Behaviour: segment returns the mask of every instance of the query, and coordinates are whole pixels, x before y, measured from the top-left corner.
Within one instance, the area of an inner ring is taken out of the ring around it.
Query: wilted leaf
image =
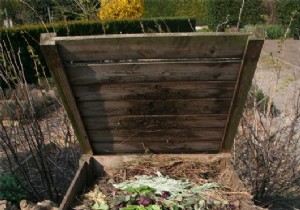
[[[191,190],[192,192],[197,193],[201,193],[205,191],[209,190],[213,188],[217,188],[220,187],[220,184],[215,182],[211,183],[206,183],[201,186],[197,187],[193,187]]]
[[[109,206],[107,204],[99,203],[96,202],[92,207],[92,210],[109,210]]]
[[[192,185],[191,182],[172,179],[168,177],[160,176],[156,177],[150,176],[143,175],[145,176],[136,176],[136,180],[126,181],[118,184],[114,184],[113,186],[118,189],[125,190],[130,187],[132,188],[136,188],[144,186],[148,186],[149,188],[154,189],[156,193],[166,192],[170,192],[171,196],[175,196],[178,194],[182,194],[188,190]]]
[[[153,205],[149,206],[152,210],[161,210],[161,207],[158,205]]]

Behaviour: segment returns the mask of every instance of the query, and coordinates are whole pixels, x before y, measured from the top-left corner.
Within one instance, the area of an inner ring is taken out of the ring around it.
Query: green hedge
[[[144,17],[148,18],[157,17],[169,17],[188,16],[192,16],[196,18],[197,25],[205,25],[207,21],[206,5],[206,1],[210,1],[208,0],[144,0],[145,10],[145,12]]]
[[[243,31],[249,32],[253,32],[257,30],[261,30],[265,31],[266,39],[280,39],[284,38],[285,32],[286,32],[285,28],[281,25],[273,24],[265,24],[263,25],[248,25],[243,28]],[[290,35],[291,34],[287,34],[289,38]]]
[[[39,25],[27,26],[10,29],[0,29],[0,37],[3,42],[8,43],[8,38],[15,52],[21,52],[21,58],[25,72],[26,80],[30,83],[35,83],[37,80],[37,73],[34,67],[35,66],[34,61],[39,62],[37,59],[41,60],[41,65],[38,66],[38,72],[42,74],[44,66],[47,77],[51,75],[48,70],[43,56],[40,49],[39,44],[40,34],[48,32],[56,32],[58,36],[88,35],[103,34],[137,33],[166,32],[190,32],[195,31],[196,20],[193,18],[182,17],[178,18],[159,18],[153,19],[131,20],[101,22],[97,21],[93,22],[68,22],[58,23],[51,25]],[[30,51],[35,53],[31,55]],[[140,26],[143,25],[143,28]]]
[[[291,22],[290,29],[292,35],[295,39],[299,39],[300,37],[300,1],[298,0],[277,0],[276,3],[276,13],[278,21],[281,24],[286,28],[288,27]],[[292,22],[291,19],[291,18],[293,18]]]
[[[236,26],[238,22],[239,18],[240,9],[242,4],[242,0],[207,0],[207,15],[208,13],[207,22],[210,30],[214,31],[218,28],[219,31],[224,31],[228,27]],[[263,22],[263,9],[261,0],[246,0],[240,22],[240,26],[251,24],[257,24]],[[225,23],[221,26],[218,26],[223,23]]]

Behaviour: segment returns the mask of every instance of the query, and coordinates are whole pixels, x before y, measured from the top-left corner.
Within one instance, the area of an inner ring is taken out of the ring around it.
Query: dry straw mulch
[[[95,186],[97,186],[105,196],[106,203],[113,203],[116,196],[120,196],[120,191],[114,188],[112,184],[121,183],[130,180],[135,180],[137,176],[157,176],[157,172],[160,172],[163,176],[178,180],[189,180],[189,182],[194,183],[198,186],[202,186],[211,183],[218,183],[220,187],[209,190],[202,197],[207,201],[228,201],[228,205],[224,207],[206,206],[206,209],[260,209],[252,203],[250,194],[246,190],[231,166],[228,155],[219,155],[214,156],[210,155],[156,155],[142,156],[131,161],[122,163],[122,167],[118,167],[112,174],[102,177],[98,179]],[[91,206],[93,201],[86,199],[83,194],[81,204],[87,206]],[[111,204],[109,209],[113,209]]]

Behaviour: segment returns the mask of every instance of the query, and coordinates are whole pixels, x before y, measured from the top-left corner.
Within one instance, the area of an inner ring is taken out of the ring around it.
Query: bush
[[[271,114],[274,106],[267,104],[273,102],[267,97],[266,99],[263,93],[259,91],[253,96],[258,99],[248,98],[247,106],[243,114],[235,141],[234,152],[234,165],[245,185],[251,190],[255,204],[259,205],[263,207],[267,207],[281,203],[284,196],[286,199],[298,196],[300,193],[300,177],[299,170],[300,166],[299,157],[299,126],[300,120],[299,115],[290,115],[286,118],[281,115],[277,115]],[[261,104],[256,100],[260,100]]]
[[[144,16],[145,18],[160,17],[174,17],[176,16],[177,6],[177,1],[175,0],[144,0],[145,12]]]
[[[270,109],[270,114],[273,116],[278,116],[278,115],[280,112],[280,110],[278,110],[273,101],[271,101],[269,96],[264,93],[260,88],[255,85],[252,85],[249,91],[249,94],[247,100],[247,105],[246,105],[248,109],[253,109],[253,108],[257,109],[260,113],[264,114],[268,112],[268,109]]]
[[[24,190],[21,186],[17,179],[16,179],[14,175],[10,174],[3,174],[1,175],[0,176],[0,200],[6,200],[11,202],[15,204],[18,204],[22,199],[26,198],[25,194],[26,194]]]
[[[5,92],[1,88],[0,93],[1,106],[0,109],[0,128],[0,153],[6,156],[6,164],[20,183],[24,183],[28,198],[36,201],[49,200],[59,202],[66,190],[78,166],[79,150],[73,131],[63,109],[59,108],[61,103],[54,95],[54,89],[47,92],[42,87],[32,88],[33,86],[27,84],[19,56],[10,48],[6,48],[0,43],[0,56],[4,65],[0,65],[0,76],[7,85]],[[0,186],[1,199],[7,199],[11,201],[17,201],[23,198],[23,194],[20,190],[19,183],[9,175],[4,177]],[[39,79],[42,77],[45,81],[47,79],[42,74]],[[52,88],[47,83],[48,89]],[[46,146],[49,142],[50,146]]]
[[[265,89],[270,95],[264,93],[257,85],[253,85],[249,93],[246,104],[235,140],[233,151],[233,162],[237,172],[247,188],[251,190],[254,202],[263,207],[272,207],[269,209],[294,209],[291,202],[300,195],[300,175],[299,171],[300,167],[299,151],[300,139],[300,108],[299,104],[300,100],[300,94],[296,86],[290,85],[291,89],[289,88],[282,92],[277,90],[287,88],[289,80],[286,74],[282,75],[288,67],[284,67],[284,62],[281,58],[283,52],[281,51],[279,56],[275,58],[271,54],[267,62],[273,64],[268,74],[271,79],[270,81],[264,81],[258,78],[259,82],[269,82]],[[276,94],[286,94],[288,91],[293,97],[290,102],[281,104],[279,111],[273,102],[275,97],[277,98]],[[284,39],[277,43],[280,49],[284,43]]]
[[[261,0],[262,2],[263,8],[263,12],[264,14],[263,13],[264,22],[268,24],[276,24],[276,1],[272,0]]]
[[[244,27],[244,30],[248,32],[252,32],[258,29],[263,29],[261,30],[265,31],[266,37],[268,39],[280,39],[284,38],[286,30],[282,25],[278,25],[272,24],[270,25],[261,25],[249,26],[249,25]],[[287,36],[290,36],[290,33],[288,33]]]
[[[130,0],[132,1],[124,0],[100,0],[101,7],[98,13],[98,16],[100,20],[114,20],[131,19],[135,19],[140,18],[143,16],[144,10],[143,2],[140,0]]]
[[[290,26],[291,33],[292,35],[295,39],[299,39],[300,37],[300,5],[299,0],[277,0],[276,3],[276,13],[279,24],[280,23],[286,28]],[[290,24],[291,22],[291,26]]]
[[[286,30],[285,29],[282,25],[265,25],[265,29],[266,35],[268,39],[280,39],[284,37],[285,35]]]
[[[197,25],[204,25],[207,23],[206,0],[152,0],[144,0],[145,10],[144,18],[145,16],[146,18],[153,17],[169,17],[188,16],[195,17],[197,22]]]
[[[183,0],[180,0],[177,5],[176,15],[179,16],[191,16],[196,18],[197,24],[198,25],[205,25],[207,22],[207,17],[206,0],[191,0],[187,1]]]
[[[218,30],[220,31],[224,31],[226,27],[236,26],[239,20],[239,16],[240,10],[242,4],[242,0],[211,0],[207,2],[207,8],[208,20],[207,18],[209,28],[214,31]],[[254,0],[250,1],[246,1],[244,6],[243,11],[240,22],[241,26],[249,24],[256,24],[261,23],[263,20],[262,14],[263,16],[262,4],[261,0]]]

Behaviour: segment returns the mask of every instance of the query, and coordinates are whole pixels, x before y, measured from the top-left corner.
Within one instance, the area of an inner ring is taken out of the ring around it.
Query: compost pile
[[[251,206],[251,196],[237,183],[233,183],[235,178],[233,176],[232,169],[220,169],[220,158],[213,159],[201,160],[193,158],[188,158],[155,156],[151,158],[142,158],[126,163],[112,174],[99,178],[93,187],[86,193],[81,196],[80,200],[73,209],[80,210],[86,209],[105,210],[111,209],[130,210],[168,210],[193,209],[197,210],[214,209],[256,209]],[[241,207],[243,203],[244,207]]]

